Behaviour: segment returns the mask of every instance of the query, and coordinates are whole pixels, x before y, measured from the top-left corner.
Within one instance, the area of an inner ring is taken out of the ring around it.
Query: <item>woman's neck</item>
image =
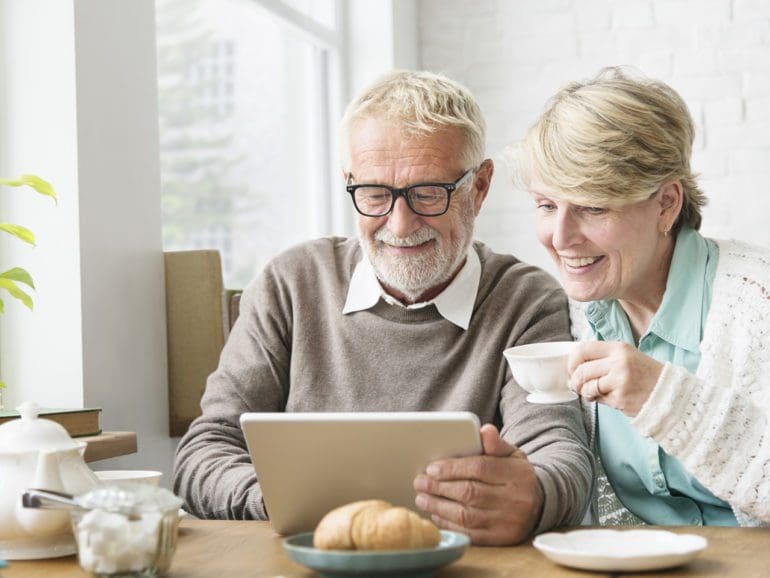
[[[617,300],[627,315],[635,343],[638,345],[640,339],[647,331],[652,320],[659,308],[665,292],[668,275],[674,251],[676,236],[666,238],[667,242],[662,244],[657,266],[646,276],[647,282],[635,288],[633,295]]]

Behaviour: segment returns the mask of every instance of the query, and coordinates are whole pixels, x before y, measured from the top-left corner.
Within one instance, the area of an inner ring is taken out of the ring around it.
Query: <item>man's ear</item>
[[[477,170],[474,176],[474,185],[475,189],[474,204],[475,214],[477,217],[486,198],[491,184],[491,180],[494,172],[494,162],[490,159],[485,159]]]
[[[667,233],[672,229],[678,218],[683,206],[683,190],[681,181],[677,180],[663,184],[660,188],[657,201],[659,205],[659,231],[662,233]]]

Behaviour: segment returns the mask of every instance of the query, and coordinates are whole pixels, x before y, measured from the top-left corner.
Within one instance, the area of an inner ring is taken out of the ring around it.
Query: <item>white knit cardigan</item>
[[[701,344],[701,359],[695,376],[679,366],[667,362],[649,398],[631,423],[640,434],[653,439],[670,455],[675,456],[693,476],[716,496],[730,504],[739,523],[744,526],[770,525],[770,430],[768,416],[770,409],[770,250],[735,241],[718,241],[719,257],[710,306]],[[596,403],[583,403],[591,445],[597,458],[597,475],[592,502],[593,523],[608,525],[638,524],[643,522],[623,506],[609,484],[595,448]],[[573,318],[579,337],[586,338],[589,333],[582,308],[574,303]]]

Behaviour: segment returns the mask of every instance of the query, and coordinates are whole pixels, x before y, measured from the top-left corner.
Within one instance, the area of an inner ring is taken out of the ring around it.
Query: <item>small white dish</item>
[[[703,537],[691,534],[677,534],[664,530],[642,529],[626,530],[589,529],[558,533],[548,533],[537,536],[533,542],[533,546],[542,552],[547,558],[561,565],[585,570],[614,572],[655,570],[677,566],[685,563],[692,559],[707,547],[708,541]]]
[[[102,484],[110,484],[115,483],[119,484],[134,483],[143,483],[158,486],[163,472],[150,470],[102,470],[93,472]]]

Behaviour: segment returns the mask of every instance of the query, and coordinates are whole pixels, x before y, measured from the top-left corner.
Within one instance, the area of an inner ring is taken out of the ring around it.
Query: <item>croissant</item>
[[[351,503],[332,510],[324,516],[315,529],[313,543],[316,548],[327,550],[393,550],[431,548],[437,546],[440,540],[440,532],[434,524],[404,507],[396,507],[386,501],[378,500],[366,500]]]

